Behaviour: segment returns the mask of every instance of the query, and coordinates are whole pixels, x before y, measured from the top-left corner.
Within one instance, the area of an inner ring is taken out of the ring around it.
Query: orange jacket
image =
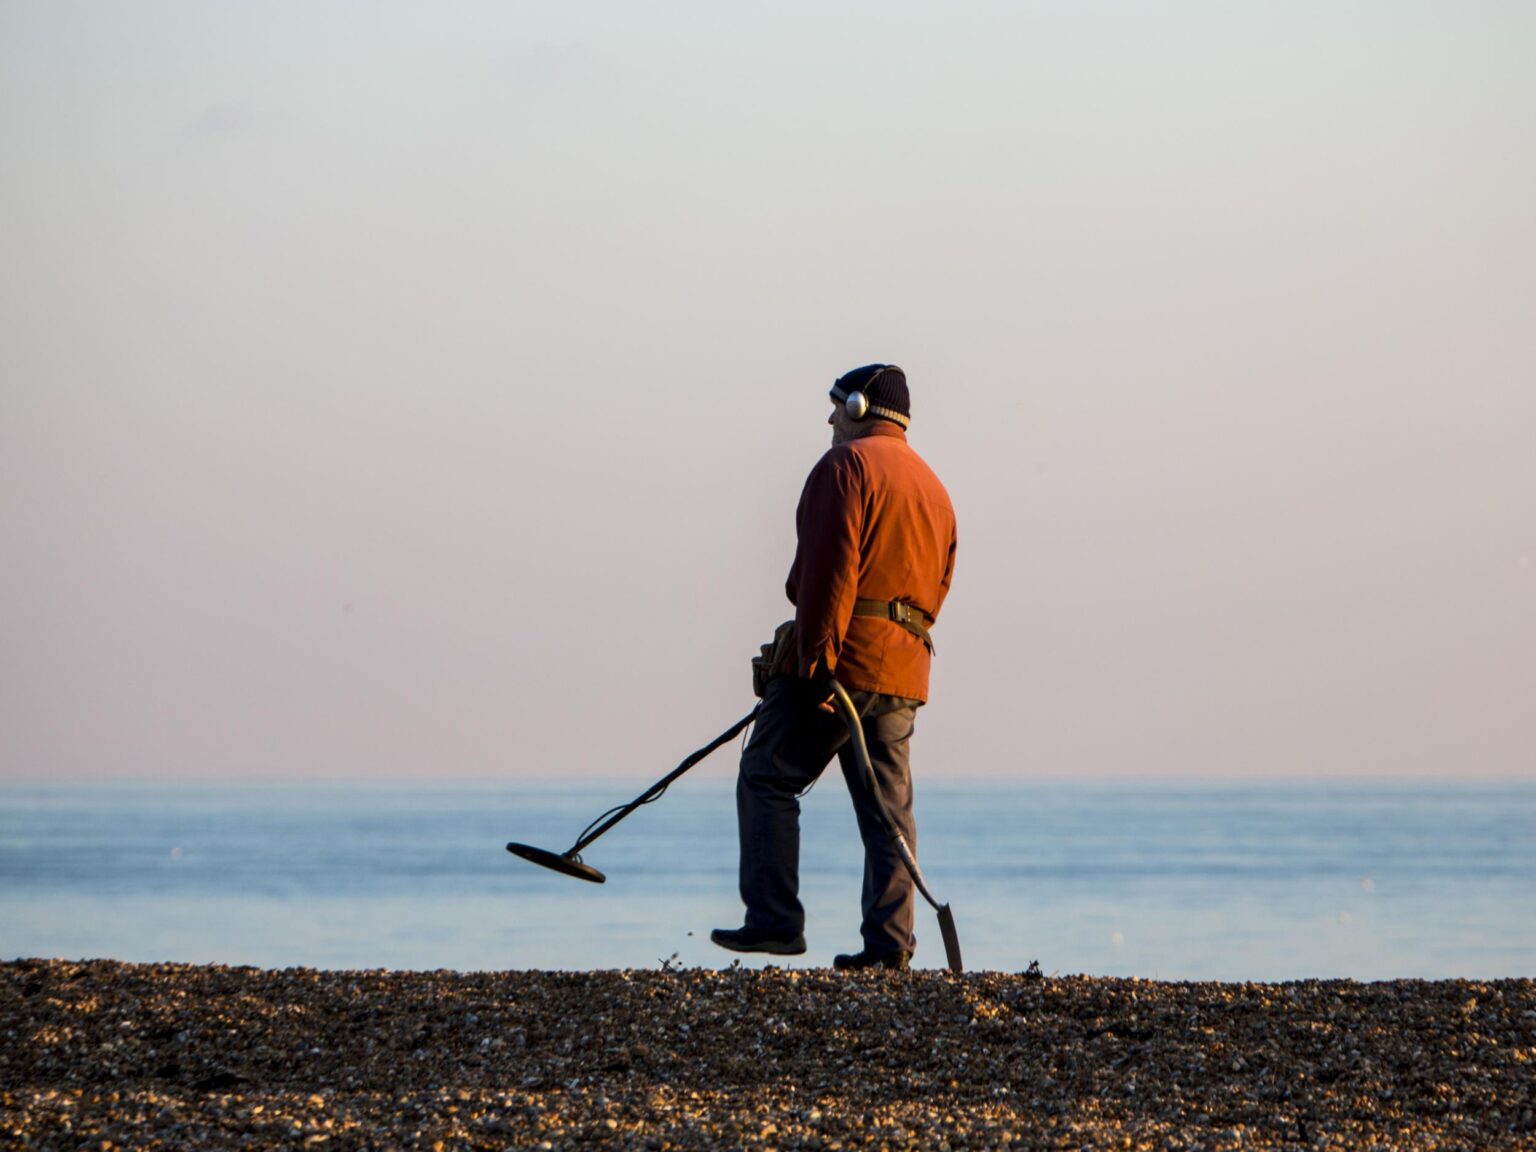
[[[824,660],[846,688],[927,700],[931,657],[921,639],[887,618],[852,615],[856,598],[905,601],[935,620],[950,588],[956,549],[956,521],[949,495],[935,474],[908,444],[903,429],[882,420],[865,436],[833,446],[811,470],[797,507],[797,551],[785,588],[796,609],[798,674],[809,677]]]

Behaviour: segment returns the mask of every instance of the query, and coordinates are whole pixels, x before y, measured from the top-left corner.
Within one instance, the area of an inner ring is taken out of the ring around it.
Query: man
[[[740,763],[737,796],[740,843],[740,893],[747,910],[743,928],[713,931],[712,941],[735,951],[790,955],[805,953],[804,910],[798,898],[799,799],[836,753],[850,791],[865,851],[860,952],[834,958],[837,969],[907,968],[914,951],[914,884],[887,836],[854,755],[846,722],[829,704],[833,676],[850,692],[858,712],[882,798],[908,843],[916,851],[908,752],[917,709],[927,699],[932,645],[928,633],[950,588],[956,548],[955,516],[947,491],[905,439],[911,410],[907,380],[900,367],[872,363],[841,376],[832,387],[832,446],[809,474],[797,510],[798,547],[785,590],[796,608],[793,668],[767,683],[759,716]]]

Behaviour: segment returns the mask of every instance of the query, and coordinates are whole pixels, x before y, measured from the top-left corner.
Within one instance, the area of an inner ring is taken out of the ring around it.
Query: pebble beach
[[[981,972],[841,973],[817,969],[455,972],[330,971],[26,960],[0,964],[0,1142],[5,1149],[365,1148],[438,1149],[969,1149],[1536,1148],[1536,980],[1278,984],[1185,983]]]

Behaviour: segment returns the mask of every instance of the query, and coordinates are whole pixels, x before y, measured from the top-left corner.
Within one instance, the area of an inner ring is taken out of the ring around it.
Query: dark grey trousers
[[[820,710],[808,680],[782,676],[770,682],[739,767],[737,802],[740,839],[740,893],[746,908],[746,927],[788,937],[804,931],[804,910],[799,898],[799,795],[816,780],[836,753],[852,799],[865,854],[861,932],[865,948],[875,954],[914,950],[914,884],[885,832],[854,754],[843,715]],[[918,702],[905,698],[852,691],[883,801],[915,854],[917,850],[908,755]]]

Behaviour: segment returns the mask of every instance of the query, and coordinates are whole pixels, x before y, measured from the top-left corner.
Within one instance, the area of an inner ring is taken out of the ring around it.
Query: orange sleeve
[[[938,598],[933,611],[933,618],[937,619],[938,613],[947,597],[951,586],[954,569],[957,547],[957,529],[952,525],[943,574],[939,582]]]
[[[823,456],[806,481],[796,513],[797,551],[785,589],[796,608],[797,661],[799,676],[808,677],[822,664],[835,670],[857,596],[860,556],[860,542],[864,518],[862,485],[854,454],[833,449]]]

